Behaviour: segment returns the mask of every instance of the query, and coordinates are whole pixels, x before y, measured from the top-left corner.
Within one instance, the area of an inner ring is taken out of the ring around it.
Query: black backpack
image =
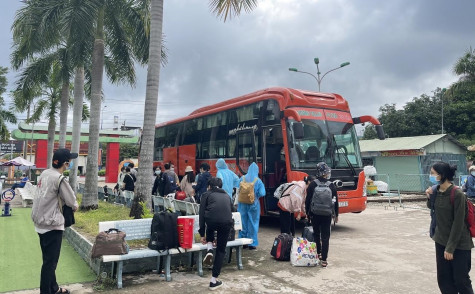
[[[162,212],[155,213],[152,220],[151,229],[151,235],[148,247],[153,250],[161,251],[179,247],[178,233],[177,228],[177,222],[178,214],[166,211]]]

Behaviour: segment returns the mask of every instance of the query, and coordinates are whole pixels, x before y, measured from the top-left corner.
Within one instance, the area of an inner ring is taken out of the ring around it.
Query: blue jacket
[[[466,186],[466,193],[468,197],[475,197],[475,176],[471,175],[469,175],[467,179]]]
[[[216,177],[222,179],[223,183],[222,189],[231,197],[232,197],[233,188],[238,188],[239,186],[240,180],[238,176],[233,172],[229,169],[224,159],[220,158],[216,163],[217,173]]]
[[[204,171],[206,172],[202,173],[199,174],[197,184],[192,187],[195,189],[196,193],[195,197],[197,202],[198,202],[199,204],[201,195],[206,192],[208,187],[208,183],[211,178],[211,173],[210,175],[209,171]]]

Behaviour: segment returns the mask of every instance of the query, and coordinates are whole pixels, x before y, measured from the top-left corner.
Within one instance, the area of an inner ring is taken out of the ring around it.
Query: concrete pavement
[[[220,293],[391,293],[438,293],[436,278],[435,254],[434,243],[428,236],[429,214],[427,210],[397,208],[370,204],[367,210],[359,214],[344,214],[340,216],[340,223],[333,229],[330,242],[329,263],[328,268],[302,268],[292,267],[289,262],[277,262],[269,254],[274,239],[279,233],[278,219],[262,219],[259,235],[259,248],[254,251],[245,250],[243,256],[244,270],[238,271],[233,263],[224,266],[220,278],[224,283],[222,288],[213,292]],[[191,271],[172,274],[173,281],[167,282],[156,274],[150,273],[125,276],[123,289],[108,290],[102,293],[155,293],[189,293],[206,292],[211,272],[205,270],[205,277],[201,278]],[[92,284],[76,284],[69,287],[75,293],[93,293]],[[37,293],[37,290],[14,292],[18,294]]]

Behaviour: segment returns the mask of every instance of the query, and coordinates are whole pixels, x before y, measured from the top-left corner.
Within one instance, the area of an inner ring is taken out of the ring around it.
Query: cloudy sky
[[[454,64],[471,46],[475,46],[475,0],[446,1],[442,0],[352,0],[262,0],[254,11],[224,23],[211,14],[206,0],[165,0],[163,31],[166,37],[169,59],[168,64],[161,70],[157,123],[185,116],[197,108],[269,87],[278,86],[310,90],[318,90],[316,80],[308,75],[288,71],[289,66],[316,74],[317,70],[313,60],[317,56],[320,60],[320,69],[323,73],[348,61],[350,65],[328,74],[322,81],[321,91],[340,94],[348,100],[354,116],[368,114],[377,116],[379,107],[387,103],[395,103],[400,107],[406,102],[424,93],[429,94],[438,87],[448,87],[457,79],[452,70]],[[112,128],[113,116],[118,116],[121,124],[142,126],[146,79],[146,68],[139,68],[136,88],[104,84],[105,104],[103,120],[104,128]],[[2,0],[0,15],[0,66],[9,66],[12,38],[10,29],[16,10],[23,4],[16,0]],[[11,71],[8,76],[11,89],[18,74]],[[5,94],[7,103],[12,100]],[[19,118],[25,118],[26,114],[20,114]]]

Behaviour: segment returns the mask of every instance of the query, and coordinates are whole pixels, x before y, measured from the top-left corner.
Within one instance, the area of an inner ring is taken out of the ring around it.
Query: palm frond
[[[210,10],[219,18],[222,18],[225,23],[228,18],[230,19],[233,17],[240,15],[243,8],[247,13],[253,10],[257,5],[258,0],[210,0],[209,3]]]

